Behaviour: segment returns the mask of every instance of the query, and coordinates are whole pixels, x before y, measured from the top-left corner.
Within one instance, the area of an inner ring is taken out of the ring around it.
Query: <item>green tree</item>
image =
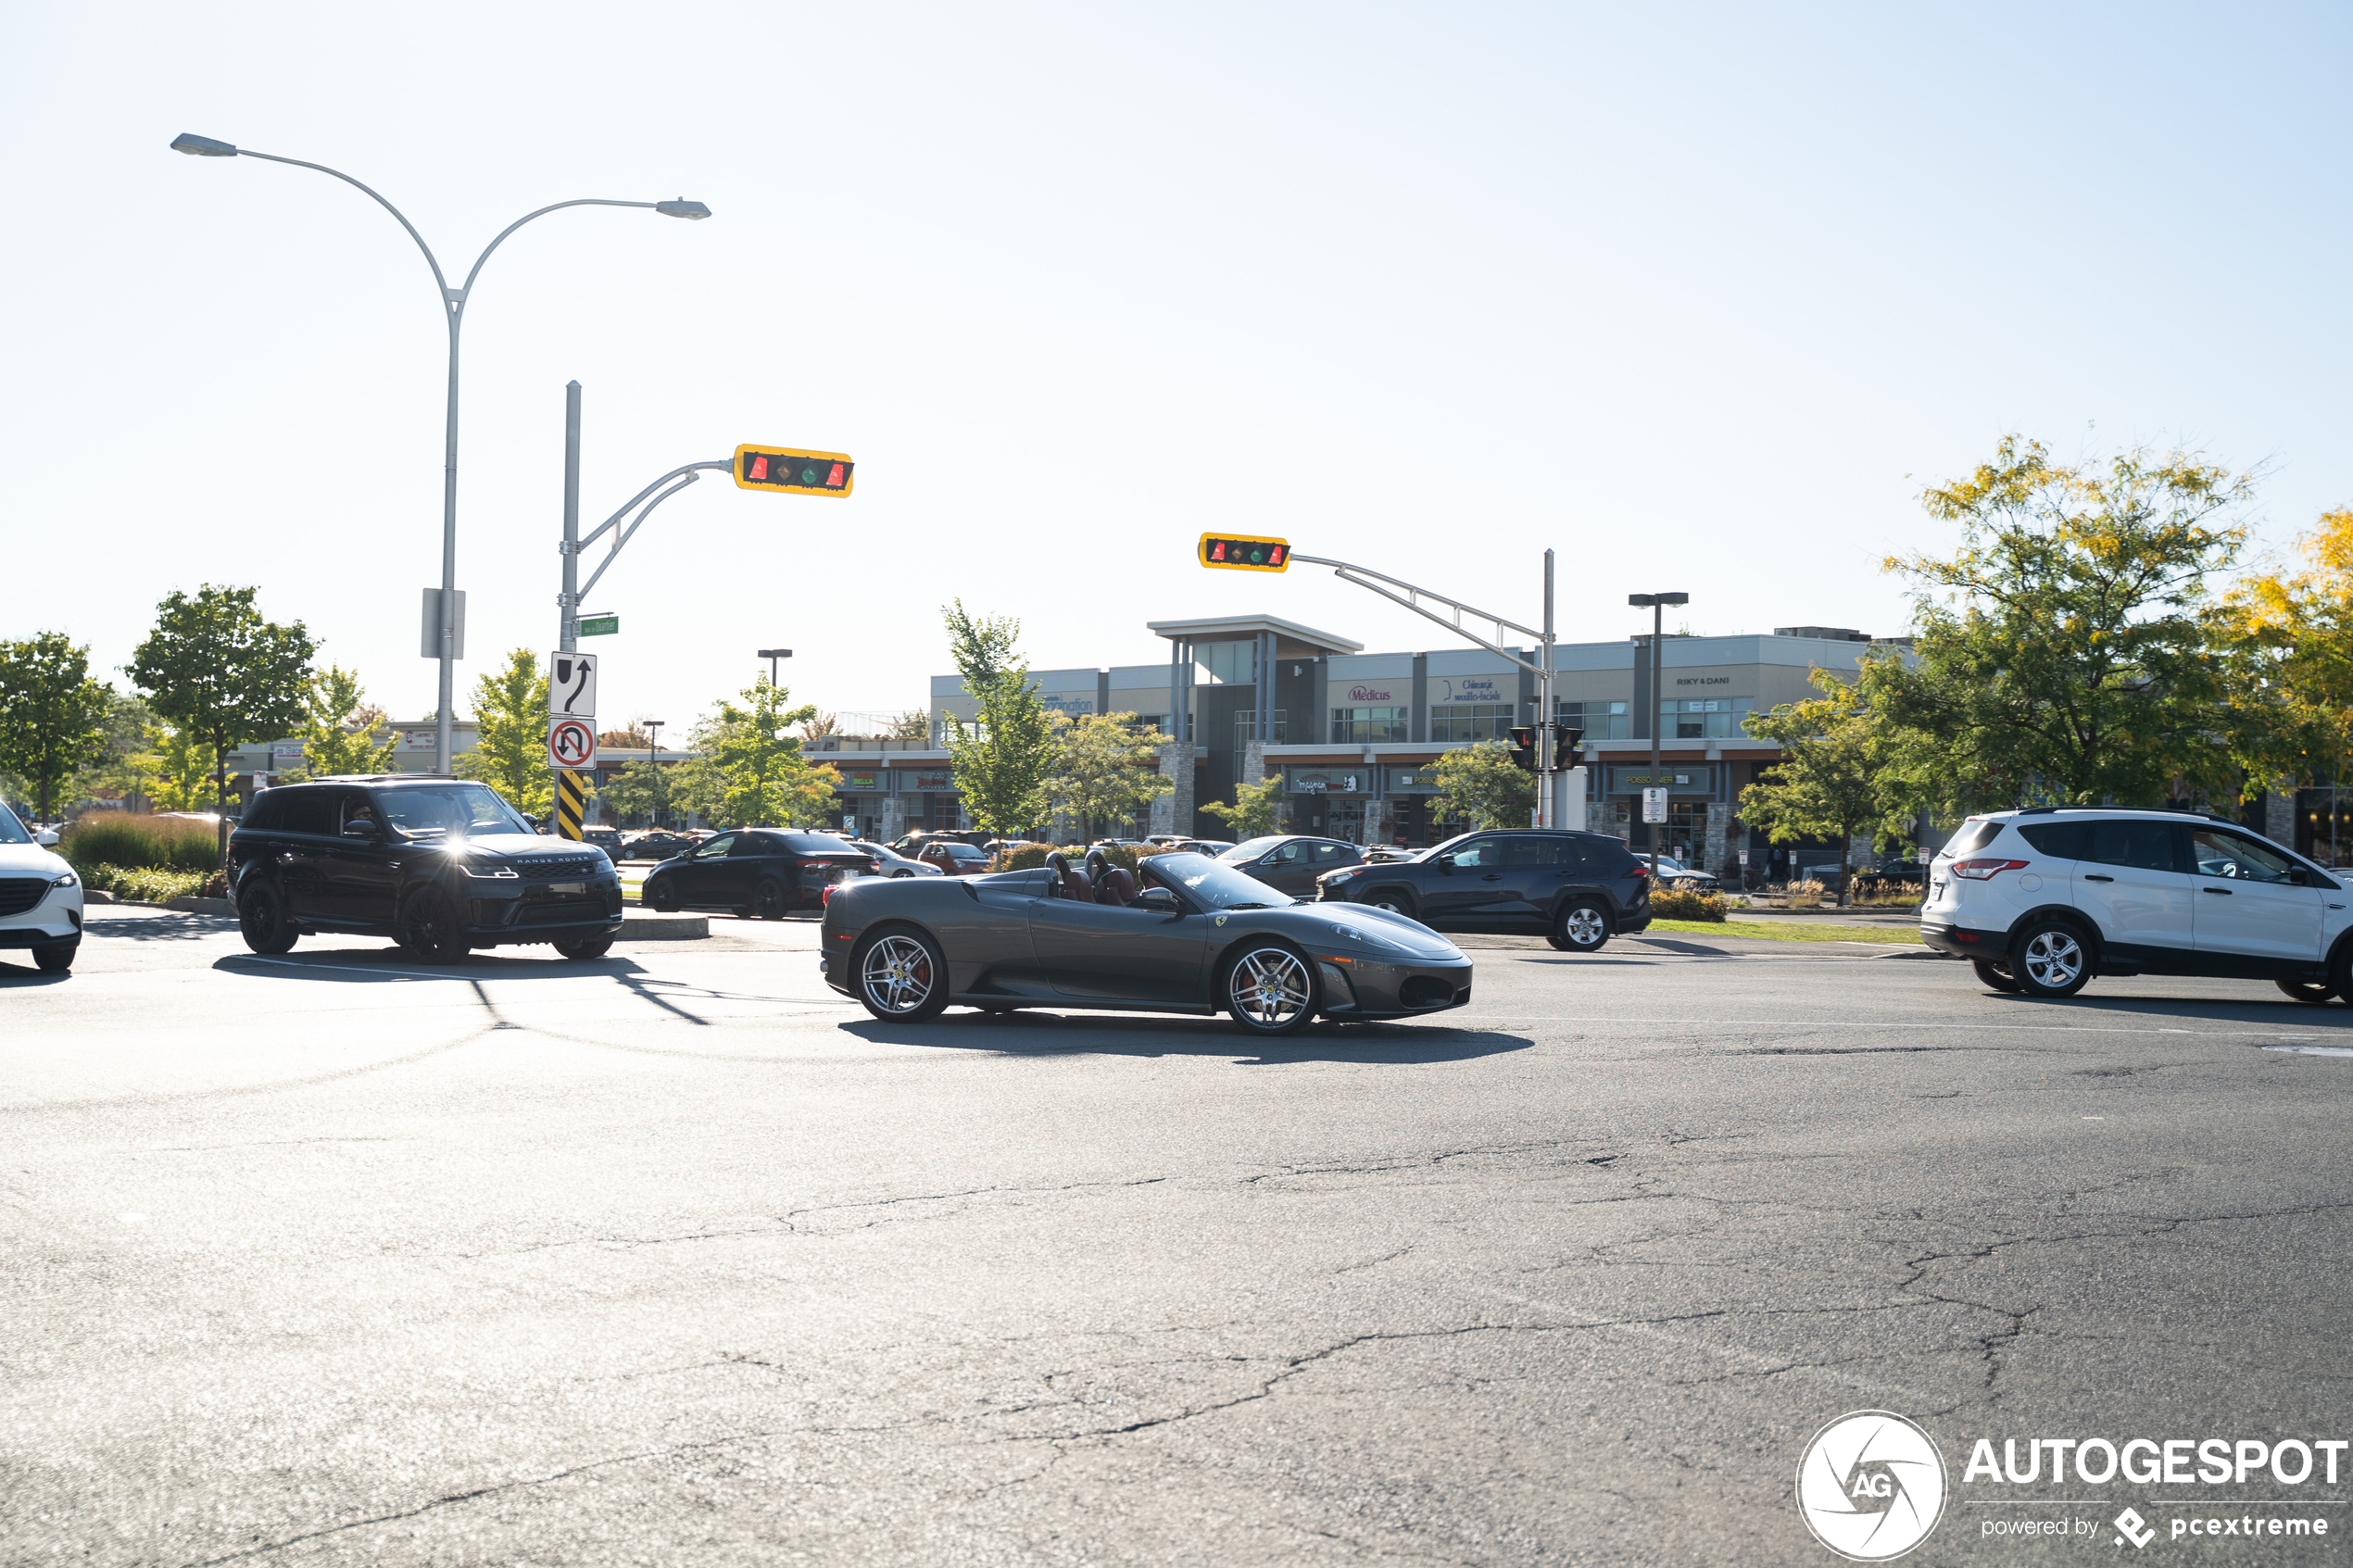
[[[476,679],[473,716],[479,730],[476,749],[459,755],[452,765],[458,776],[487,783],[519,810],[536,819],[553,809],[554,782],[547,758],[547,684],[532,649],[512,649],[503,669]]]
[[[317,646],[301,621],[283,626],[265,620],[256,607],[257,589],[203,585],[193,598],[176,590],[159,604],[156,627],[135,651],[128,671],[158,716],[212,754],[214,801],[225,798],[228,754],[244,744],[285,736],[304,721],[309,663]],[[226,817],[220,825],[220,852],[226,864]]]
[[[303,778],[389,772],[394,769],[395,743],[389,738],[380,745],[372,738],[385,719],[382,708],[364,702],[364,694],[356,673],[333,665],[313,674],[306,702],[306,721],[301,732],[304,749],[304,770],[288,775],[288,783]]]
[[[1004,835],[1025,834],[1046,812],[1046,781],[1054,768],[1055,749],[1052,730],[1016,645],[1020,623],[1009,618],[972,618],[958,600],[943,609],[953,658],[967,693],[978,701],[980,710],[974,724],[949,714],[946,742],[964,809],[982,830]]]
[[[166,811],[198,811],[217,809],[222,796],[214,778],[207,776],[214,764],[204,745],[191,732],[159,724],[151,731],[149,743],[153,764],[153,787],[149,793],[156,809]]]
[[[101,749],[72,784],[78,797],[119,797],[127,808],[144,800],[157,768],[152,747],[156,719],[145,699],[135,693],[115,693],[111,698]]]
[[[86,647],[77,646],[63,633],[42,633],[28,640],[0,644],[0,767],[22,776],[31,787],[41,820],[50,820],[59,786],[103,752],[114,693],[103,684],[90,678]]]
[[[1283,777],[1278,771],[1253,782],[1242,782],[1236,785],[1236,800],[1231,804],[1214,802],[1203,804],[1199,809],[1226,822],[1239,842],[1278,832],[1283,813]]]
[[[2227,593],[2208,619],[2223,661],[2232,710],[2231,746],[2235,759],[2258,779],[2269,783],[2284,774],[2296,783],[2326,783],[2344,776],[2353,760],[2353,509],[2325,513],[2297,543],[2304,568],[2292,573],[2277,570],[2256,573]]]
[[[1153,800],[1175,790],[1175,781],[1159,772],[1157,748],[1169,743],[1167,735],[1139,727],[1136,712],[1083,716],[1074,721],[1056,714],[1051,721],[1057,742],[1053,771],[1042,786],[1050,809],[1077,817],[1082,840],[1091,834],[1091,824],[1100,823],[1108,831],[1122,824],[1134,828],[1139,812]]]
[[[657,825],[661,825],[671,803],[671,773],[677,765],[662,766],[648,759],[630,762],[612,775],[600,786],[599,795],[605,806],[623,816],[645,815]]]
[[[886,733],[890,738],[915,739],[926,739],[932,734],[928,711],[921,708],[902,711],[889,721]]]
[[[1884,563],[1913,583],[1916,659],[1869,659],[1856,680],[1856,702],[1888,731],[1885,762],[1915,802],[1944,818],[2033,801],[2153,805],[2183,793],[2238,787],[2239,773],[2228,745],[2222,665],[2215,659],[2205,620],[2208,580],[2234,558],[2245,534],[2221,515],[2249,500],[2253,483],[2183,452],[2125,451],[2104,465],[2053,463],[2041,445],[2011,436],[1969,477],[1925,492],[1928,512],[1962,529],[1962,547],[1948,560],[1915,554]]]
[[[1767,777],[1743,788],[1740,801],[1740,817],[1779,845],[1806,838],[1834,838],[1841,847],[1840,905],[1846,905],[1852,839],[1867,834],[1882,846],[1905,837],[1915,819],[1888,760],[1889,734],[1857,701],[1855,690],[1831,671],[1817,668],[1809,679],[1824,696],[1744,717],[1742,726],[1749,734],[1780,743],[1784,755]]]
[[[809,821],[810,769],[788,729],[815,717],[813,704],[787,710],[788,689],[772,684],[764,673],[739,694],[744,705],[722,703],[703,747],[723,785],[716,820],[725,826],[784,825]]]
[[[1434,816],[1467,822],[1481,831],[1526,826],[1536,805],[1536,774],[1516,766],[1512,759],[1512,746],[1497,739],[1447,750],[1425,772],[1437,786],[1429,803]]]

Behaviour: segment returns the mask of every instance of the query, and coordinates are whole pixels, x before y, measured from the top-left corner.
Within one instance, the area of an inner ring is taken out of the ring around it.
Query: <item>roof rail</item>
[[[2244,825],[2236,819],[2218,812],[2198,810],[2187,808],[2093,805],[2042,805],[2020,809],[2017,814],[2021,816],[2055,814],[2063,810],[2073,810],[2120,813],[2145,813],[2193,817],[2235,826]]]

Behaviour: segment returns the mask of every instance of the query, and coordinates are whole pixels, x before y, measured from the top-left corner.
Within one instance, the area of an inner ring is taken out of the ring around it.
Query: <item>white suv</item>
[[[49,849],[58,839],[54,832],[29,833],[7,806],[0,803],[0,949],[29,947],[36,966],[44,972],[61,973],[70,969],[78,949],[83,917],[83,892],[70,865]]]
[[[1929,895],[1921,909],[1922,936],[1930,947],[1972,960],[1981,981],[1994,988],[2042,997],[2070,996],[2095,975],[2160,973],[2269,979],[2297,1000],[2315,1003],[2353,991],[2352,895],[2338,876],[2235,824],[2185,812],[2122,809],[2040,807],[1972,818],[1931,863]]]

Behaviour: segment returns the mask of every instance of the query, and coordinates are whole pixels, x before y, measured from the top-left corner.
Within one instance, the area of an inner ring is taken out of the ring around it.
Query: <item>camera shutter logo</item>
[[[1872,1562],[1901,1557],[1926,1538],[1941,1516],[1947,1481],[1941,1456],[1926,1432],[1907,1418],[1884,1411],[1861,1411],[1840,1417],[1819,1430],[1806,1447],[1796,1474],[1796,1500],[1808,1529],[1827,1549],[1851,1561]]]

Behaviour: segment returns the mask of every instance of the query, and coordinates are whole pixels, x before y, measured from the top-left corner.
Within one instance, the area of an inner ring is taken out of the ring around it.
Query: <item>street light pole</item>
[[[254,151],[202,136],[183,134],[171,143],[172,149],[192,156],[215,157],[247,157],[312,169],[337,178],[361,191],[391,213],[418,245],[434,276],[449,335],[446,418],[443,553],[438,608],[438,666],[435,772],[449,773],[452,762],[457,589],[455,583],[460,334],[466,301],[484,265],[504,239],[528,221],[561,208],[587,205],[649,209],[673,217],[697,220],[711,216],[708,207],[694,201],[636,202],[587,197],[561,202],[531,212],[508,226],[484,248],[459,287],[451,288],[433,252],[409,220],[383,195],[353,177],[323,165]]]
[[[650,764],[653,771],[653,781],[657,786],[657,802],[654,825],[658,829],[664,825],[662,819],[667,798],[666,788],[662,788],[659,766],[659,731],[668,721],[646,720],[641,721],[649,734]]]
[[[793,650],[786,648],[758,650],[757,656],[770,661],[771,686],[774,687],[779,684],[778,675],[778,660],[793,657]]]
[[[1668,605],[1686,605],[1689,597],[1687,593],[1629,595],[1629,606],[1654,608],[1654,633],[1651,640],[1650,700],[1649,724],[1653,744],[1649,787],[1659,788],[1662,767],[1661,705],[1660,688],[1662,673],[1663,608]],[[1657,886],[1658,840],[1665,822],[1655,824],[1644,822],[1649,840],[1651,885],[1654,891]]]

